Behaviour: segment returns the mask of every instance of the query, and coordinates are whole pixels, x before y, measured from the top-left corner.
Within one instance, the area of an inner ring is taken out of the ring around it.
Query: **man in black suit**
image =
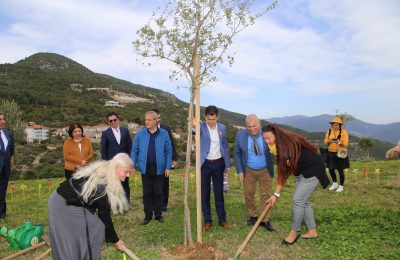
[[[11,132],[4,130],[6,121],[4,114],[0,111],[0,219],[6,219],[6,193],[10,176],[13,170],[14,158],[13,156],[14,152],[14,141]]]
[[[161,121],[161,115],[159,110],[158,109],[154,109],[151,111],[154,111],[157,115],[157,123],[158,127],[163,129],[167,131],[171,142],[172,148],[172,164],[171,169],[175,169],[177,165],[177,157],[175,144],[170,127],[166,125],[160,123]],[[169,176],[165,177],[163,187],[163,206],[162,211],[166,212],[169,211],[168,205],[169,193]]]
[[[107,116],[107,120],[110,126],[110,127],[102,132],[101,145],[101,158],[104,160],[111,160],[116,154],[121,153],[125,153],[129,155],[131,151],[132,141],[130,134],[127,128],[119,125],[119,120],[118,115],[114,112],[110,112]],[[125,192],[128,201],[130,204],[130,197],[129,176],[122,183],[123,188]]]

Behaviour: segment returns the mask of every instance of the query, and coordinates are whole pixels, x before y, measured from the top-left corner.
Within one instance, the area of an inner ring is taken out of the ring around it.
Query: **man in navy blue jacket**
[[[172,164],[171,169],[175,169],[177,165],[177,155],[176,151],[175,144],[170,127],[164,124],[161,124],[161,115],[159,110],[157,109],[155,109],[151,110],[157,113],[157,123],[158,127],[163,129],[167,131],[171,142],[172,150]],[[165,177],[163,187],[163,206],[162,211],[166,212],[169,211],[168,205],[169,193],[170,182],[169,181],[169,176]]]
[[[121,153],[125,153],[129,155],[131,151],[132,141],[130,134],[127,128],[119,125],[119,120],[118,115],[114,112],[110,112],[107,116],[107,120],[110,126],[110,127],[102,132],[101,143],[101,158],[104,160],[111,160],[116,154]],[[129,176],[122,182],[121,182],[127,198],[127,199],[130,204],[130,197]]]
[[[143,193],[143,200],[145,217],[141,224],[144,225],[148,224],[152,220],[154,212],[155,219],[160,222],[164,222],[164,219],[162,215],[163,187],[164,179],[169,176],[172,163],[172,148],[170,139],[167,132],[163,129],[158,128],[157,123],[157,114],[153,111],[149,111],[145,113],[145,124],[146,128],[141,129],[135,136],[131,152],[131,160],[132,158],[135,174],[135,166],[141,172]]]
[[[14,142],[12,134],[8,131],[4,130],[6,121],[4,114],[0,111],[0,219],[6,219],[6,193],[8,185],[9,178],[13,168],[14,159],[13,161],[14,150]]]

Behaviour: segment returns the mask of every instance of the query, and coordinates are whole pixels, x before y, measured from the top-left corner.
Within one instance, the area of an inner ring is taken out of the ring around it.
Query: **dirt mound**
[[[161,255],[163,259],[174,260],[200,260],[209,259],[228,260],[227,256],[221,252],[217,252],[215,243],[205,243],[201,244],[196,242],[193,247],[181,245],[174,246],[169,252],[166,248],[161,248]]]

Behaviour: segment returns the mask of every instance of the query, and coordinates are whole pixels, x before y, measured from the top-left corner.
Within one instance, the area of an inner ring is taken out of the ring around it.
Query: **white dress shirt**
[[[220,140],[217,126],[214,127],[216,128],[211,129],[206,123],[209,132],[210,134],[211,141],[210,148],[207,158],[209,160],[214,160],[218,159],[222,157],[220,149]]]
[[[119,126],[116,128],[111,127],[112,130],[118,144],[120,144],[121,139],[121,135],[120,128]]]
[[[3,132],[3,130],[0,130],[0,138],[2,138],[5,148],[4,146],[4,150],[6,150],[8,145],[8,140]]]

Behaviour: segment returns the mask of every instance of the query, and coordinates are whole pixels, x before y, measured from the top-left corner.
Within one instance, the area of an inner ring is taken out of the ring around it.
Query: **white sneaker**
[[[333,190],[337,189],[339,186],[336,182],[333,182],[330,188],[328,189],[332,191]]]
[[[341,185],[339,185],[338,190],[337,188],[336,192],[342,192],[343,190],[343,186]]]

